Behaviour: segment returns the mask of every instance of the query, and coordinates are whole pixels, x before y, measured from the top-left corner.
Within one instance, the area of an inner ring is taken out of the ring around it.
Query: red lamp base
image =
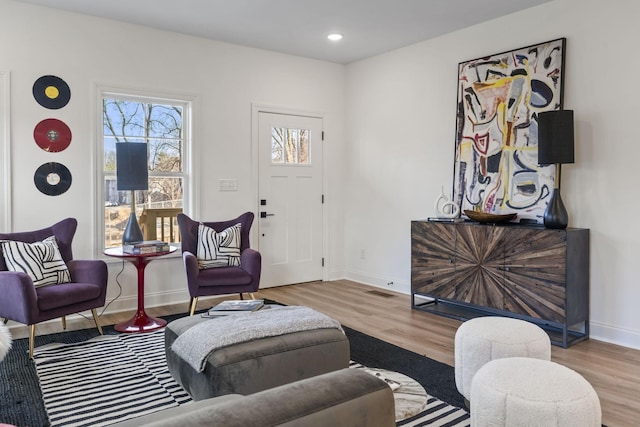
[[[136,315],[127,321],[118,324],[113,327],[118,332],[126,333],[147,332],[158,330],[166,326],[167,322],[163,319],[154,318],[149,316],[144,311],[136,313]]]

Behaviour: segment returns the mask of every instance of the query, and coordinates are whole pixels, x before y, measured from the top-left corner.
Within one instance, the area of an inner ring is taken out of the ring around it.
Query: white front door
[[[322,131],[323,123],[321,118],[259,112],[259,154],[259,180],[258,227],[259,247],[262,257],[261,288],[318,280],[322,280],[323,254],[323,175]]]

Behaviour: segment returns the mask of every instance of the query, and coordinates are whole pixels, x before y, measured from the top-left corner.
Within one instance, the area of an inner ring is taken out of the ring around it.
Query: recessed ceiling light
[[[327,36],[328,39],[332,41],[338,41],[342,39],[343,37],[343,35],[338,33],[332,33]]]

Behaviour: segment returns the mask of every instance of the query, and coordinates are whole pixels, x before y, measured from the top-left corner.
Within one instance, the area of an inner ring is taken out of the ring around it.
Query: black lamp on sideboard
[[[147,144],[143,143],[116,143],[116,159],[117,191],[131,191],[131,212],[122,239],[123,245],[138,242],[144,240],[143,234],[136,218],[135,198],[135,191],[148,189],[148,165]]]
[[[573,110],[557,110],[538,113],[538,164],[543,165],[555,164],[555,177],[554,188],[544,214],[544,227],[555,229],[565,229],[568,224],[568,214],[561,197],[561,164],[574,163],[574,135]]]

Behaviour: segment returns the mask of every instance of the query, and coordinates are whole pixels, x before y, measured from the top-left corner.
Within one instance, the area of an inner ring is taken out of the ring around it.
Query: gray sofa
[[[291,383],[245,396],[234,394],[194,402],[148,415],[113,424],[114,427],[137,427],[141,426],[156,427],[242,427],[299,426],[310,427],[319,426],[342,427],[378,427],[395,426],[395,417],[393,393],[383,381],[364,371],[356,368],[347,368]]]

